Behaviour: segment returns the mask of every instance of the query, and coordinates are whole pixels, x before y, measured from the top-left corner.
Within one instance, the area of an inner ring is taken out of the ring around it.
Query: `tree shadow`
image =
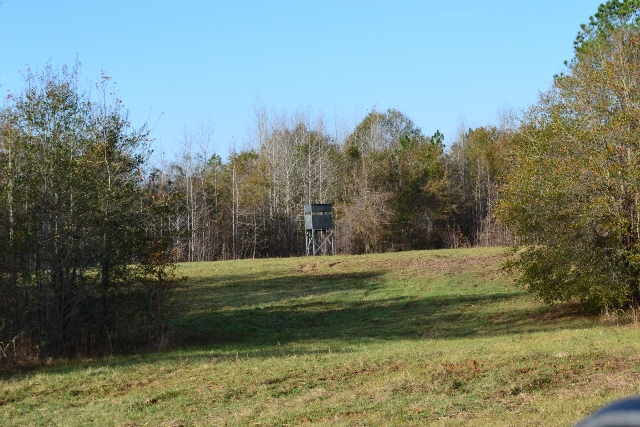
[[[475,336],[490,336],[528,333],[585,326],[591,323],[575,311],[545,306],[523,306],[517,302],[528,297],[518,290],[480,294],[456,293],[429,295],[412,294],[366,297],[378,290],[384,292],[380,277],[385,271],[375,271],[364,273],[353,273],[280,276],[276,278],[262,279],[257,275],[238,275],[210,278],[222,284],[194,289],[190,297],[191,308],[175,318],[172,323],[175,332],[174,347],[239,344],[246,349],[268,345],[342,339],[348,341],[363,339],[391,340],[404,339],[454,339]]]
[[[414,288],[407,293],[394,293],[394,288],[381,277],[386,271],[371,272],[296,274],[267,278],[257,273],[218,276],[195,279],[179,300],[178,312],[171,322],[172,338],[168,349],[175,352],[145,353],[101,361],[101,365],[132,365],[157,361],[210,359],[221,360],[276,357],[310,352],[316,354],[349,352],[363,341],[426,340],[441,340],[516,335],[573,328],[593,327],[594,322],[580,314],[578,306],[549,306],[531,303],[531,297],[516,289],[500,292],[480,291],[475,295],[457,288],[445,293],[430,294]],[[83,366],[60,364],[45,371],[51,374],[82,369]]]
[[[369,272],[345,273],[318,273],[311,275],[286,275],[273,278],[266,278],[260,273],[229,275],[220,275],[213,277],[199,278],[192,282],[193,286],[189,286],[186,296],[181,297],[181,301],[184,311],[194,312],[203,309],[207,311],[220,308],[253,305],[268,305],[287,300],[307,298],[332,293],[355,290],[374,290],[379,279],[385,272],[380,270]],[[215,282],[214,288],[210,285]]]

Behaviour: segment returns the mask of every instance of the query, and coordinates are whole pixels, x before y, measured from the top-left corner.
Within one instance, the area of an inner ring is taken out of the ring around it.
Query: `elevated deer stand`
[[[335,254],[332,214],[332,204],[308,204],[304,206],[306,241],[306,255],[309,256]]]

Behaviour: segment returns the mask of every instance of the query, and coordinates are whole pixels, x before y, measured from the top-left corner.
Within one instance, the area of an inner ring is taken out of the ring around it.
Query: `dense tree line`
[[[640,106],[640,2],[610,0],[582,28],[575,42],[575,56],[539,101],[506,126],[462,128],[446,148],[440,131],[428,136],[399,110],[371,111],[355,126],[329,126],[323,117],[304,112],[278,114],[257,106],[246,147],[232,150],[225,159],[210,150],[213,132],[206,125],[184,133],[181,150],[173,161],[150,164],[151,140],[147,127],[134,128],[104,74],[94,88],[80,86],[78,68],[55,70],[49,66],[40,74],[27,73],[23,92],[9,97],[0,111],[0,359],[6,356],[8,346],[19,338],[23,350],[32,355],[63,356],[121,351],[145,345],[162,345],[173,291],[179,282],[173,262],[297,256],[305,254],[303,204],[333,203],[337,252],[351,254],[404,250],[514,244],[511,263],[519,283],[547,302],[580,300],[594,307],[618,307],[640,303],[640,176],[638,172]]]
[[[144,178],[149,139],[147,127],[133,129],[119,100],[110,94],[109,78],[105,75],[92,91],[79,85],[78,67],[56,70],[48,66],[41,74],[27,73],[24,91],[8,100],[0,111],[0,340],[4,349],[13,339],[19,339],[23,351],[34,356],[67,356],[118,351],[162,342],[170,294],[177,281],[173,273],[170,230],[163,227],[162,219],[168,214],[169,198],[158,185]]]
[[[302,255],[304,246],[302,207],[304,203],[334,203],[337,251],[353,254],[394,250],[515,244],[511,263],[519,283],[547,302],[579,301],[595,308],[637,305],[640,300],[640,256],[637,161],[638,85],[640,3],[636,0],[611,0],[601,5],[588,24],[583,25],[575,41],[575,56],[567,65],[566,72],[555,76],[553,85],[531,108],[516,114],[509,126],[462,129],[445,150],[440,132],[427,136],[398,110],[372,111],[350,130],[329,131],[322,119],[303,114],[276,115],[257,108],[251,147],[232,153],[226,163],[219,157],[185,155],[185,161],[162,168],[161,174],[171,183],[174,200],[181,200],[169,220],[178,236],[179,259],[193,260]],[[194,158],[200,159],[194,173],[183,173]]]
[[[205,126],[193,132],[186,132],[178,160],[156,169],[154,176],[173,201],[170,215],[164,221],[178,235],[177,250],[179,260],[194,261],[257,257],[299,256],[305,253],[303,205],[310,203],[333,203],[337,251],[354,254],[383,251],[506,244],[512,239],[505,227],[497,223],[493,212],[502,169],[501,151],[508,132],[494,128],[469,129],[461,134],[446,151],[440,131],[428,138],[408,117],[396,110],[371,111],[352,129],[328,130],[323,118],[304,113],[274,114],[261,107],[256,109],[250,144],[246,149],[231,152],[226,162],[207,149],[212,134]]]

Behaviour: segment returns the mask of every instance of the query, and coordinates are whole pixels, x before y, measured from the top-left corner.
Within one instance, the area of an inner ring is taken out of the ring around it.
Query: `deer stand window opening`
[[[306,239],[306,255],[309,256],[335,254],[333,226],[332,213],[332,204],[306,204],[304,208]]]

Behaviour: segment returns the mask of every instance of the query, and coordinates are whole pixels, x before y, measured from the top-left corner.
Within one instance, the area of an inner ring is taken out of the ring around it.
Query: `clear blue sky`
[[[216,149],[225,158],[232,140],[242,147],[256,101],[279,110],[313,109],[331,121],[336,113],[354,122],[375,105],[380,111],[395,107],[414,121],[429,136],[439,129],[450,142],[462,118],[470,125],[495,124],[498,112],[506,107],[520,109],[535,101],[539,91],[549,88],[553,74],[563,71],[563,61],[572,58],[572,44],[581,24],[594,14],[602,0],[475,1],[469,0],[322,1],[192,0],[175,1],[115,0],[100,2],[82,0],[4,0],[0,10],[0,94],[20,92],[25,68],[40,69],[49,62],[55,66],[81,61],[83,78],[97,82],[102,68],[113,78],[135,124],[155,124],[153,135],[170,158],[185,128],[193,130],[200,121],[213,123]]]

